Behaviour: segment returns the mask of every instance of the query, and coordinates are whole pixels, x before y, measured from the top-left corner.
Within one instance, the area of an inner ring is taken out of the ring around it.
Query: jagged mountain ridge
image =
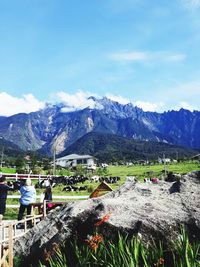
[[[124,105],[106,98],[98,99],[91,96],[91,100],[95,102],[95,108],[88,107],[81,110],[76,110],[64,112],[64,104],[54,105],[48,105],[42,110],[26,114],[18,114],[8,117],[0,117],[0,136],[16,144],[21,148],[25,150],[38,150],[51,154],[53,145],[56,149],[56,153],[59,154],[81,137],[90,132],[97,132],[114,134],[128,138],[137,140],[156,141],[165,142],[178,145],[195,148],[200,148],[200,139],[199,135],[200,129],[200,111],[191,112],[184,109],[177,111],[170,111],[162,113],[150,112],[145,112],[141,109],[130,104]]]

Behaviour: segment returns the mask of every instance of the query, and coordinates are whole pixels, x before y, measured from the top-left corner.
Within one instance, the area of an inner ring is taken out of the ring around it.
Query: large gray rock
[[[26,235],[15,241],[14,248],[14,254],[38,256],[45,248],[48,250],[54,242],[58,243],[74,236],[78,236],[84,238],[93,231],[95,222],[110,212],[110,219],[99,227],[100,232],[112,239],[118,231],[127,232],[130,236],[139,233],[144,242],[150,242],[151,238],[159,239],[168,244],[178,234],[181,225],[187,226],[190,236],[200,240],[200,172],[196,171],[183,176],[181,180],[172,183],[161,181],[157,184],[144,183],[140,182],[127,182],[117,190],[109,193],[99,198],[92,199],[68,204],[57,210],[49,214],[46,219],[37,224],[37,226],[30,230]]]

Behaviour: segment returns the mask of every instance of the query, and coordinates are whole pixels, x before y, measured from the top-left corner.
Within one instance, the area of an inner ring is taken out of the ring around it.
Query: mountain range
[[[187,147],[195,149],[200,148],[200,112],[181,109],[178,111],[169,111],[161,113],[151,112],[146,112],[139,108],[134,106],[130,103],[124,105],[105,97],[101,99],[90,97],[90,100],[94,102],[93,108],[90,107],[78,110],[71,110],[63,104],[52,105],[47,104],[44,109],[34,112],[28,114],[22,113],[8,117],[0,116],[0,137],[16,145],[25,151],[29,150],[42,152],[51,155],[54,149],[58,155],[62,153],[75,142],[86,134],[94,132],[96,133],[116,135],[122,137],[138,141],[146,141],[163,142],[169,144]]]

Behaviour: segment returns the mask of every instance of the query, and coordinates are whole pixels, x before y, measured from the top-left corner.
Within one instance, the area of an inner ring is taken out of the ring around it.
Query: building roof
[[[84,159],[95,158],[93,156],[89,155],[81,155],[75,154],[71,154],[60,158],[57,158],[56,161],[59,160],[64,160],[68,161],[69,160],[80,159]]]
[[[194,159],[195,159],[200,157],[200,154],[196,154],[196,155],[191,158]]]
[[[93,198],[101,196],[111,191],[113,191],[111,187],[105,182],[103,182],[105,181],[101,182],[101,184],[93,191],[89,197],[89,198]]]

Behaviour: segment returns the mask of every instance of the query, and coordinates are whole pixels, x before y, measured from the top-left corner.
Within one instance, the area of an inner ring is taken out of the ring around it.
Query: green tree
[[[110,173],[109,172],[107,168],[98,168],[96,172],[97,175],[100,176],[106,176]]]
[[[52,167],[51,160],[48,158],[43,158],[42,161],[43,170],[48,171],[51,169],[52,169]]]
[[[76,166],[75,175],[86,175],[86,169],[83,165],[79,164]]]
[[[16,171],[18,173],[24,173],[25,171],[25,167],[26,167],[24,158],[22,156],[18,156],[20,157],[17,157],[15,161]]]
[[[31,155],[30,160],[30,169],[34,174],[38,171],[36,171],[37,167],[37,157],[35,153]]]

